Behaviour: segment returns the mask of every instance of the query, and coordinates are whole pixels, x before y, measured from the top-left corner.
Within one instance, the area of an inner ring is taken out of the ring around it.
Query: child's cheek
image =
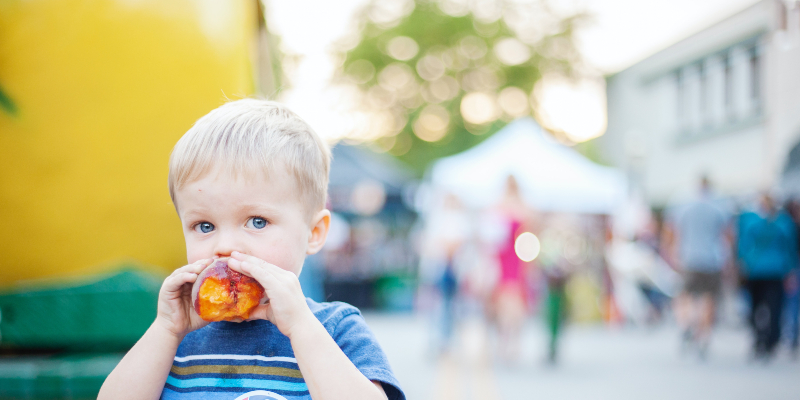
[[[250,254],[282,269],[298,274],[302,267],[305,256],[304,237],[300,230],[288,229],[280,229],[270,232],[269,238],[261,237],[258,241],[251,244],[253,252]]]
[[[285,248],[280,248],[271,255],[270,259],[266,259],[264,260],[283,269],[295,273],[296,276],[303,264],[303,258],[298,256],[288,249],[284,247]]]
[[[187,248],[187,259],[189,264],[190,264],[202,259],[212,258],[214,256],[213,251],[206,248],[196,241],[187,238],[186,244]]]

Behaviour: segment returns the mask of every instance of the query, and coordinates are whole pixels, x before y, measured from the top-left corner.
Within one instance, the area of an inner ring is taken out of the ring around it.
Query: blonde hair
[[[174,193],[183,186],[198,179],[216,167],[235,176],[261,171],[267,173],[277,165],[283,165],[296,178],[302,199],[311,213],[325,207],[331,155],[328,147],[307,123],[284,105],[276,102],[249,98],[229,102],[213,110],[198,120],[176,144],[170,157],[168,182],[170,195],[174,205],[178,207]]]

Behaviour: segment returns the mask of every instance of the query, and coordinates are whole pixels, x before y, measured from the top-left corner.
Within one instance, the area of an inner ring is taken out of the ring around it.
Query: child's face
[[[186,242],[188,262],[192,263],[198,260],[216,256],[225,257],[236,251],[257,257],[286,270],[299,274],[306,254],[317,251],[309,248],[309,241],[312,237],[314,229],[300,196],[298,185],[292,174],[282,168],[276,168],[269,177],[259,174],[251,178],[233,177],[213,171],[175,191],[175,198]]]

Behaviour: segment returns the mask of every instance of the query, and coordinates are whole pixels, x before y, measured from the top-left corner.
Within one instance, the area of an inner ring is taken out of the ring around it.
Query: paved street
[[[457,348],[450,357],[431,354],[428,337],[429,327],[424,318],[410,315],[367,314],[366,318],[381,342],[404,389],[411,400],[483,399],[492,400],[537,399],[612,399],[616,400],[641,399],[704,399],[800,399],[800,361],[791,361],[788,352],[783,352],[769,364],[748,361],[748,332],[741,328],[729,327],[717,329],[707,360],[702,361],[693,354],[681,354],[677,329],[673,327],[645,328],[608,328],[600,326],[569,326],[565,332],[559,364],[552,366],[545,363],[545,339],[543,327],[534,321],[525,326],[519,360],[515,366],[506,365],[487,355],[491,338],[478,320],[464,321],[458,335]]]

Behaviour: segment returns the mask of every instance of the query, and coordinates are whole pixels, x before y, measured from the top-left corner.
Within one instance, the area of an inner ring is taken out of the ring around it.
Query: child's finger
[[[204,260],[199,260],[191,264],[186,265],[175,270],[169,276],[174,276],[184,272],[188,272],[199,273],[208,266],[214,259],[202,259]]]
[[[271,264],[257,257],[249,255],[237,251],[233,251],[231,255],[231,259],[235,261],[248,262],[254,265],[259,266],[265,268],[274,268],[279,269],[278,267]]]
[[[267,262],[257,257],[234,251],[231,255],[231,259],[229,259],[229,265],[231,261],[248,262],[258,267],[263,268],[277,275],[287,272],[283,269],[273,264]]]
[[[248,321],[255,320],[269,320],[269,312],[270,304],[261,304],[256,307],[250,311]]]
[[[195,329],[197,329],[201,328],[209,324],[209,321],[205,321],[194,311],[190,313],[190,318],[192,326],[197,328]],[[191,305],[193,311],[194,310],[193,304],[192,306]]]
[[[194,283],[198,277],[197,273],[186,271],[174,274],[166,279],[163,286],[164,290],[168,292],[177,292],[182,289],[184,284],[189,283]]]
[[[165,279],[164,288],[170,291],[178,291],[186,283],[193,283],[196,279],[199,273],[201,272],[213,262],[213,258],[196,260],[195,262],[179,268],[174,271]]]
[[[242,271],[252,276],[252,277],[260,282],[266,282],[270,280],[274,279],[274,277],[263,265],[259,265],[249,261],[245,261],[240,263]]]
[[[228,265],[237,272],[244,273],[247,275],[252,277],[249,272],[244,271],[242,268],[243,263],[247,262],[249,265],[254,266],[261,268],[262,264],[266,264],[265,262],[257,258],[248,256],[245,260],[243,260],[232,258],[228,259]]]
[[[271,272],[266,269],[263,266],[250,261],[242,261],[235,259],[231,259],[228,263],[229,267],[238,272],[242,273],[255,279],[264,286],[267,287],[270,280],[275,279]],[[262,260],[263,265],[265,264]]]
[[[189,265],[193,268],[190,268],[194,271],[198,271],[197,270],[201,271],[210,265],[215,261],[216,257],[212,258],[202,259],[195,262]]]
[[[233,251],[231,254],[231,259],[239,261],[249,261],[255,263],[260,262],[264,262],[260,258],[242,253],[238,251]]]

